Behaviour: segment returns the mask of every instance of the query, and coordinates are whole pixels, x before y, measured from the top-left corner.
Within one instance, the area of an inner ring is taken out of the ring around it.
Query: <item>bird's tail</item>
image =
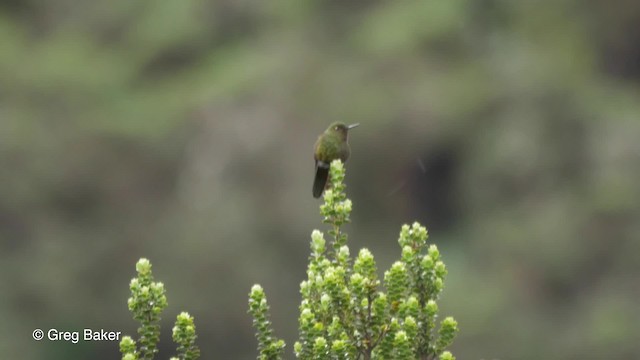
[[[324,164],[320,162],[316,164],[316,170],[313,187],[313,198],[319,198],[322,194],[324,190],[327,183],[329,172],[329,167]]]

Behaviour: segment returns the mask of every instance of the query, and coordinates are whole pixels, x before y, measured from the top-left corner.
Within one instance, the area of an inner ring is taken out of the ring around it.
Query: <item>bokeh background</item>
[[[7,359],[119,359],[117,342],[71,344],[31,340],[32,329],[80,330],[86,327],[135,333],[136,325],[127,309],[128,285],[140,256],[152,260],[156,279],[165,282],[170,306],[164,314],[161,360],[174,354],[169,332],[176,315],[185,309],[195,316],[203,359],[254,359],[256,346],[246,298],[252,284],[261,283],[268,294],[276,334],[286,339],[289,359],[297,332],[298,285],[304,277],[311,230],[324,229],[312,191],[312,143],[331,121],[361,122],[351,135],[352,155],[347,168],[348,195],[354,202],[353,222],[347,228],[353,253],[366,246],[375,254],[380,273],[400,256],[396,239],[401,225],[418,220],[429,227],[432,242],[439,246],[450,271],[441,301],[441,315],[454,315],[462,329],[452,349],[459,359],[640,359],[640,2],[613,0],[572,1],[442,0],[405,1],[235,0],[129,1],[9,0],[0,2],[0,355]]]

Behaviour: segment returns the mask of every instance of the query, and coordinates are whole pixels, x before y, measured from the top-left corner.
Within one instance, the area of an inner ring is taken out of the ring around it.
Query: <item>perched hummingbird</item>
[[[358,126],[359,123],[349,125],[339,122],[334,122],[326,129],[324,133],[319,136],[314,147],[315,171],[315,175],[313,187],[313,194],[314,198],[318,198],[322,195],[327,183],[329,173],[330,163],[337,158],[344,162],[350,157],[350,147],[348,143],[348,131]]]

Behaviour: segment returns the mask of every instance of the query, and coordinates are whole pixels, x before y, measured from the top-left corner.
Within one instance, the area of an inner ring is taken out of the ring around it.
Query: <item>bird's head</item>
[[[341,122],[334,122],[327,128],[326,133],[339,136],[342,140],[347,140],[348,136],[348,131],[360,125],[358,124],[360,123],[350,124],[352,125],[347,125]]]

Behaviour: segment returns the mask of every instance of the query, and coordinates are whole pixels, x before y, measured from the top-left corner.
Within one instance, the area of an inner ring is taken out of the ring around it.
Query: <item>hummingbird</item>
[[[343,163],[350,157],[350,147],[348,143],[348,134],[349,130],[357,127],[359,123],[349,125],[339,122],[334,122],[326,129],[324,133],[319,136],[314,146],[315,176],[313,186],[313,198],[320,198],[326,186],[328,179],[330,164],[333,160],[340,159]]]

